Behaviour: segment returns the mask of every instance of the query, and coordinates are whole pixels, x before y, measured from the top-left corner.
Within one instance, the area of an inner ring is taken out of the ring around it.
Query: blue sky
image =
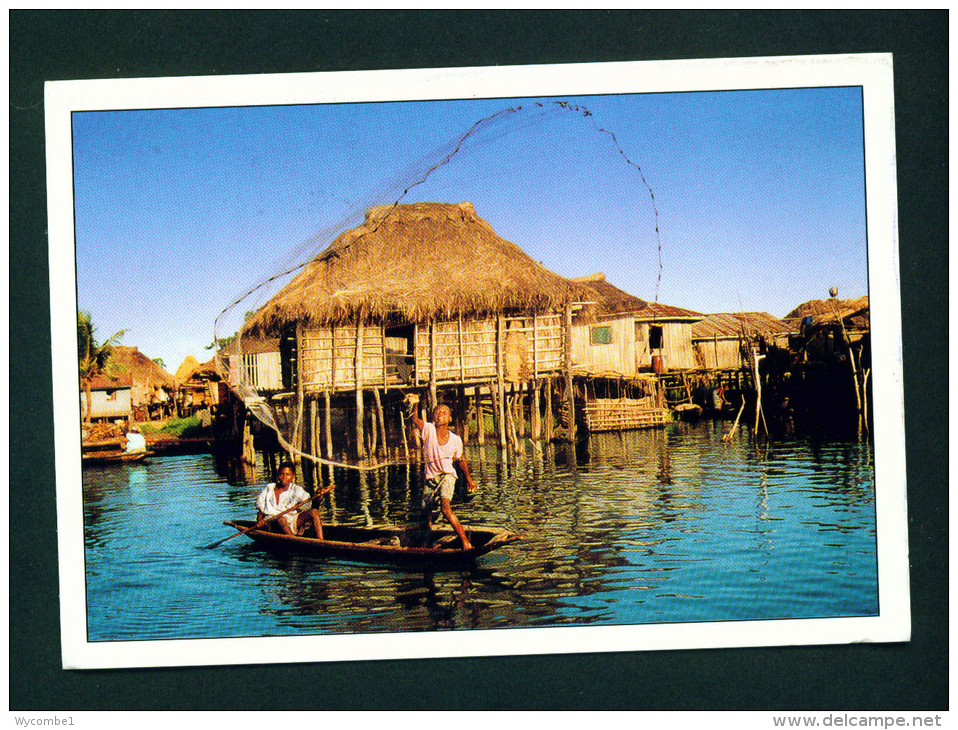
[[[702,312],[765,311],[780,317],[808,299],[826,298],[829,286],[838,286],[841,298],[868,294],[861,93],[858,87],[518,99],[79,112],[73,116],[78,307],[92,312],[101,338],[126,328],[124,340],[174,371],[187,355],[208,360],[214,320],[224,308],[265,279],[322,250],[340,229],[358,223],[366,206],[392,203],[477,122],[508,108],[467,139],[456,154],[404,197],[403,201],[471,202],[496,231],[553,271],[569,277],[603,271],[610,282],[637,296]],[[234,332],[244,311],[261,306],[276,287],[261,289],[222,320],[217,335]],[[579,111],[553,103],[560,100],[579,107]]]

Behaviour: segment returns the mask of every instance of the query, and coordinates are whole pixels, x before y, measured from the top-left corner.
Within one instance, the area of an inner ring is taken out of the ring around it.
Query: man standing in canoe
[[[422,449],[425,466],[425,481],[422,498],[423,520],[428,531],[432,529],[432,512],[438,500],[442,513],[459,537],[465,550],[470,550],[472,546],[466,535],[465,531],[451,507],[457,476],[454,464],[458,463],[464,474],[469,492],[475,491],[478,487],[469,472],[463,453],[462,438],[448,430],[452,419],[450,408],[446,405],[438,405],[433,414],[433,422],[423,422],[418,414],[418,396],[413,395],[409,397],[413,407],[412,419],[422,438]]]
[[[257,499],[257,521],[279,514],[298,504],[305,502],[310,499],[310,494],[302,487],[294,483],[295,473],[295,465],[287,460],[280,465],[276,483],[270,483],[261,491]],[[269,528],[290,535],[300,535],[311,520],[318,539],[323,539],[321,519],[318,510],[303,504],[302,511],[294,510],[270,523]]]

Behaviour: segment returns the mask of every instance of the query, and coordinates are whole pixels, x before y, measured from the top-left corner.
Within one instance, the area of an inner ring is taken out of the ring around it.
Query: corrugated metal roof
[[[692,325],[692,339],[699,339],[736,337],[743,333],[748,334],[761,334],[765,335],[784,334],[794,331],[794,327],[783,321],[765,312],[749,312],[745,313],[722,313],[710,314],[702,320]]]

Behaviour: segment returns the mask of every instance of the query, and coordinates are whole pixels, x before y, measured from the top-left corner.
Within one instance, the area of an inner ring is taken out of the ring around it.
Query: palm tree
[[[78,363],[80,382],[86,396],[86,405],[84,417],[84,424],[89,425],[92,415],[92,381],[99,375],[107,374],[110,370],[108,363],[113,350],[126,331],[119,331],[102,343],[97,343],[95,337],[95,329],[90,312],[78,311]]]

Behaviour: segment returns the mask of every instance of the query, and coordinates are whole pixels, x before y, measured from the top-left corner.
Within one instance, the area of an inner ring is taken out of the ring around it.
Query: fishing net
[[[606,170],[615,165],[626,168],[630,182],[626,193],[634,207],[644,206],[648,224],[634,236],[648,240],[650,227],[654,235],[651,243],[657,262],[657,275],[654,283],[656,303],[662,274],[662,248],[659,227],[659,212],[653,192],[640,166],[624,151],[615,133],[599,124],[594,114],[585,105],[559,100],[533,100],[507,107],[483,117],[445,143],[419,157],[377,185],[371,185],[365,195],[353,202],[331,206],[326,219],[332,220],[290,250],[262,280],[243,290],[214,321],[214,342],[220,346],[217,362],[221,374],[254,417],[275,432],[280,445],[290,453],[314,462],[358,469],[372,467],[324,459],[297,448],[289,439],[289,418],[280,419],[250,368],[235,365],[258,347],[244,328],[244,322],[316,258],[330,254],[330,245],[343,233],[360,225],[370,209],[380,208],[380,226],[402,205],[419,197],[467,200],[459,190],[494,188],[504,176],[521,177],[530,166],[552,165],[544,175],[541,170],[538,179],[566,180],[592,196]],[[567,135],[591,136],[594,149],[593,169],[586,170],[564,167],[562,140]],[[298,402],[295,421],[301,423],[303,416],[303,402]],[[469,197],[480,209],[483,201],[470,191]],[[514,139],[523,139],[523,144],[510,144]],[[345,245],[359,245],[358,238]],[[542,213],[532,210],[531,217]]]

